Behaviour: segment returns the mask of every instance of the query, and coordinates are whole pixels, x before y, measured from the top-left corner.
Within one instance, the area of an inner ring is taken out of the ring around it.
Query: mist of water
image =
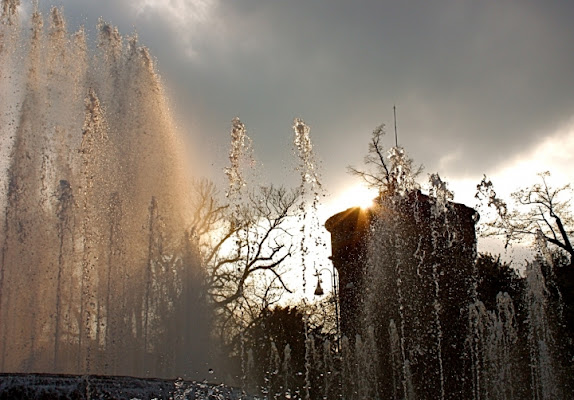
[[[96,50],[91,51],[83,30],[70,34],[59,10],[54,8],[47,17],[35,11],[30,21],[20,21],[11,1],[2,1],[4,13],[0,27],[0,127],[3,162],[0,169],[2,221],[0,243],[0,370],[6,372],[53,372],[175,376],[206,370],[203,351],[209,330],[201,287],[201,269],[190,238],[186,234],[186,182],[174,125],[149,50],[139,46],[135,36],[123,38],[113,26],[99,22]]]

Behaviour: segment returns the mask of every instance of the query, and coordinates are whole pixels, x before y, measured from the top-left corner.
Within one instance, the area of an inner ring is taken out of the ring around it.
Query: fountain
[[[208,370],[209,315],[202,287],[202,270],[191,239],[187,236],[186,179],[174,126],[152,59],[146,48],[140,47],[135,36],[123,39],[115,28],[101,21],[98,26],[97,50],[90,52],[83,29],[70,34],[59,9],[51,9],[46,28],[43,16],[36,10],[31,17],[31,31],[23,29],[16,10],[19,1],[3,0],[0,30],[0,129],[1,139],[0,204],[2,209],[0,247],[0,371],[14,373],[36,372],[171,377],[204,377]]]
[[[32,14],[29,34],[22,29],[16,10],[17,0],[3,0],[0,33],[0,215],[0,389],[25,375],[48,391],[61,376],[32,374],[82,374],[86,379],[65,383],[68,395],[110,385],[102,375],[203,379],[213,365],[209,345],[211,314],[203,285],[203,269],[190,231],[184,168],[173,123],[150,54],[132,37],[124,39],[114,27],[100,21],[96,49],[90,52],[83,29],[70,35],[59,9],[51,10],[47,28],[39,11]],[[568,399],[567,370],[557,363],[557,324],[549,315],[548,292],[540,261],[531,263],[519,299],[500,292],[489,309],[480,298],[477,287],[475,210],[452,202],[452,195],[437,175],[431,175],[431,194],[423,195],[402,163],[402,148],[393,148],[390,155],[403,186],[381,194],[372,210],[351,209],[332,217],[326,224],[332,235],[333,261],[338,271],[341,330],[334,337],[310,330],[307,319],[291,314],[293,324],[302,328],[297,342],[280,344],[262,336],[260,349],[240,348],[243,389],[261,393],[265,398],[426,399]],[[305,271],[310,248],[325,246],[313,233],[318,224],[316,211],[322,190],[309,137],[309,127],[296,118],[294,128],[303,198],[300,208],[302,266]],[[174,393],[174,397],[221,395],[231,399],[241,397],[229,390],[186,384],[180,379],[169,384],[157,381],[121,381],[124,388],[135,385],[133,396],[147,396],[137,388]],[[228,197],[240,197],[243,178],[233,160],[247,144],[243,124],[236,118],[233,128],[232,167],[226,170],[231,183]],[[265,365],[256,365],[255,357],[268,349]]]
[[[477,270],[475,225],[478,215],[473,209],[453,202],[443,182],[435,175],[431,175],[431,193],[427,197],[415,187],[402,191],[383,192],[371,210],[351,209],[331,217],[326,224],[332,236],[333,261],[339,272],[342,334],[349,336],[343,343],[355,342],[356,351],[354,355],[342,354],[343,358],[352,358],[357,371],[341,369],[341,384],[345,399],[377,398],[387,399],[570,399],[572,384],[567,363],[559,363],[561,349],[567,346],[565,339],[559,337],[561,326],[560,319],[550,317],[550,300],[546,282],[550,275],[541,273],[542,260],[538,259],[528,264],[524,278],[516,278],[521,287],[514,290],[515,298],[503,291],[488,301],[495,304],[486,308],[484,294],[476,285],[485,272]],[[367,343],[371,346],[366,358],[361,355]]]

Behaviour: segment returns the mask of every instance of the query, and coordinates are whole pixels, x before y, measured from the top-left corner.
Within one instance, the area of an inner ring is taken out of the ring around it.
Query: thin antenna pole
[[[398,147],[398,143],[397,128],[396,110],[396,106],[394,104],[393,108],[394,116],[394,123],[395,141],[395,146]]]

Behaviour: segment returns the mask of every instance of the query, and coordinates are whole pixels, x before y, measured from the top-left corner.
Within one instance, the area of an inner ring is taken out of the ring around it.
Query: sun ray
[[[377,197],[378,193],[377,189],[366,186],[365,184],[361,182],[346,189],[336,197],[334,204],[340,211],[352,207],[360,207],[364,209],[369,208],[373,205],[373,200]]]

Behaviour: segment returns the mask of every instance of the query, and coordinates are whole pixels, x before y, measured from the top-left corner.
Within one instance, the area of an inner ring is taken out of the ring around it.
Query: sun
[[[353,207],[360,207],[364,209],[370,208],[373,204],[373,200],[378,196],[378,190],[367,186],[363,183],[359,183],[343,190],[336,198],[334,203],[339,210],[344,210]]]

